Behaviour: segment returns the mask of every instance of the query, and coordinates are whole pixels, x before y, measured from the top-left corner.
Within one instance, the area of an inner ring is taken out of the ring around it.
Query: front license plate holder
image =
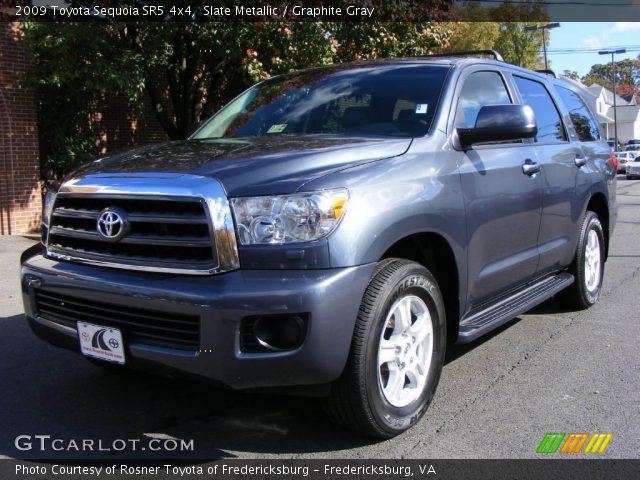
[[[116,328],[106,326],[102,326],[80,321],[77,324],[78,337],[81,351],[83,355],[105,361],[125,365],[125,359],[124,344],[121,331]]]

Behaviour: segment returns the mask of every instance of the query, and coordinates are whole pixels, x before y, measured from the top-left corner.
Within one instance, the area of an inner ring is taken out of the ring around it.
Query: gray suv
[[[578,86],[568,81],[485,58],[428,57],[335,65],[271,78],[240,94],[185,141],[145,147],[99,159],[70,175],[46,200],[42,244],[23,253],[21,279],[27,320],[35,333],[51,343],[78,351],[98,365],[198,375],[235,389],[287,388],[325,394],[328,413],[357,432],[379,437],[396,436],[419,420],[431,402],[441,374],[447,343],[470,342],[551,297],[575,308],[588,308],[599,299],[611,233],[616,219],[615,186],[617,165]]]

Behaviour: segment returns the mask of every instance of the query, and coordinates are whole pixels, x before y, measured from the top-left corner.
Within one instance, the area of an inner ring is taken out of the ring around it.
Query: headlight
[[[259,244],[282,244],[313,241],[324,237],[333,231],[344,214],[349,194],[345,188],[326,191],[288,195],[236,198],[231,200],[231,204],[235,217],[240,243],[244,245]]]
[[[49,226],[51,216],[53,208],[55,202],[56,194],[53,190],[49,190],[46,195],[44,200],[43,209],[43,222],[45,226]]]

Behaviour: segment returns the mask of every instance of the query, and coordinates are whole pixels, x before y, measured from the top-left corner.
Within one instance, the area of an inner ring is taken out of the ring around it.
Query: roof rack
[[[478,55],[488,55],[492,56],[495,60],[504,62],[504,60],[500,53],[495,50],[489,49],[481,50],[460,51],[444,53],[434,54],[427,55],[427,57],[458,57]]]
[[[537,69],[539,70],[534,70],[538,73],[539,73],[551,76],[555,78],[559,78],[559,77],[556,73],[556,72],[550,69]]]

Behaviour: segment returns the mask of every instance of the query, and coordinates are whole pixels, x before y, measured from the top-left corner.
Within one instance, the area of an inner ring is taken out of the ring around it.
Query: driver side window
[[[511,104],[512,102],[500,73],[489,71],[481,71],[473,73],[467,77],[460,93],[457,106],[456,113],[455,128],[474,128],[480,107],[490,105]]]

